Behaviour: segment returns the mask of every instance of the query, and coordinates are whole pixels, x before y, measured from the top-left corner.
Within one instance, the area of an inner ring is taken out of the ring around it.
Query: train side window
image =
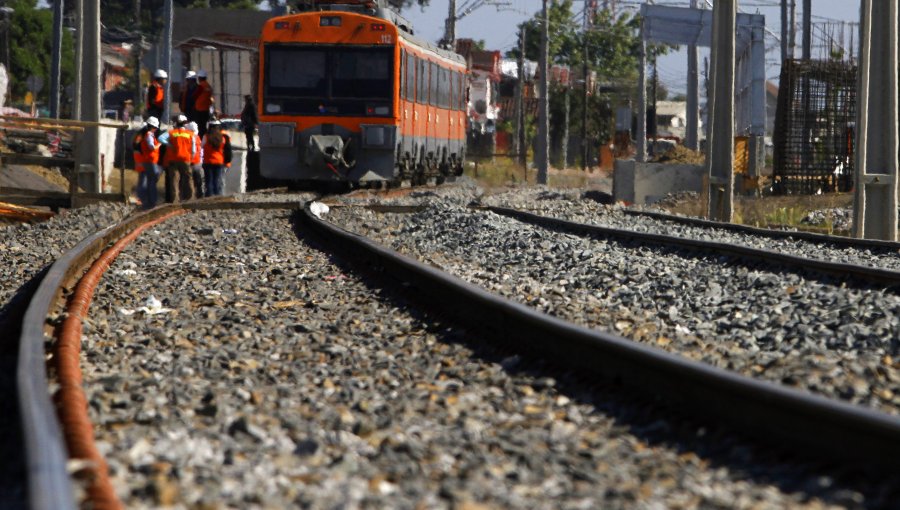
[[[405,84],[406,82],[406,76],[408,72],[406,68],[406,51],[401,49],[401,55],[400,62],[398,67],[399,71],[399,77],[398,81],[399,85],[400,96],[403,100],[407,98],[407,92]]]
[[[430,73],[430,83],[429,104],[433,106],[437,106],[439,102],[439,98],[438,87],[439,81],[438,70],[437,65],[433,62],[429,62]]]
[[[421,104],[427,104],[428,98],[428,83],[426,71],[426,62],[421,59],[417,59],[417,94],[416,101]]]
[[[441,69],[441,73],[442,101],[441,107],[446,109],[450,109],[450,99],[451,95],[450,86],[450,71],[447,69]]]
[[[407,93],[406,99],[410,101],[415,101],[415,75],[416,59],[414,55],[408,52],[407,51],[405,60],[406,62],[406,73],[405,77]]]
[[[455,106],[453,102],[456,95],[455,84],[456,75],[455,71],[450,70],[448,73],[448,88],[449,92],[448,99],[448,103],[447,107],[451,110],[455,109]]]

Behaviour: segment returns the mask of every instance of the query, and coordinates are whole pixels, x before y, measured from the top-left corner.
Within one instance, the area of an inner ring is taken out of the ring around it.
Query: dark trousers
[[[255,150],[255,140],[254,136],[255,132],[255,128],[248,128],[244,130],[246,139],[247,151],[251,151]]]
[[[172,203],[176,203],[180,200],[175,200],[176,194],[181,201],[190,200],[194,193],[192,171],[189,163],[185,162],[172,162],[166,169],[166,195],[173,197]]]
[[[207,125],[210,119],[210,113],[207,111],[195,111],[194,114],[194,122],[196,122],[198,126],[198,134],[202,140],[202,138],[207,132]]]

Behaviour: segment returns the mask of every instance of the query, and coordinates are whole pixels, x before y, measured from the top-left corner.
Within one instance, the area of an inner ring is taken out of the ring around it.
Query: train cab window
[[[372,98],[387,99],[391,97],[393,92],[392,69],[392,51],[379,48],[373,49],[342,49],[333,51],[332,97],[339,98]]]
[[[467,107],[466,108],[468,97],[467,78],[465,73],[460,73],[459,80],[461,92],[458,105],[458,109],[461,111],[466,111]]]
[[[327,82],[326,63],[327,55],[326,51],[310,48],[269,47],[267,51],[266,63],[267,85],[268,93],[274,95],[311,96],[324,96],[327,91]]]

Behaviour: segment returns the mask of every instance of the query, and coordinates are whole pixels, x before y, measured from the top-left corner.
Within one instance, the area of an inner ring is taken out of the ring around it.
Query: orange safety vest
[[[193,156],[191,162],[192,165],[200,165],[202,160],[201,140],[198,134],[194,133],[193,136]]]
[[[193,158],[194,141],[193,143],[194,133],[186,128],[176,128],[169,131],[168,145],[165,158],[166,163],[177,162],[190,163]]]
[[[156,164],[159,159],[159,149],[161,145],[152,133],[149,132],[145,133],[138,133],[135,137],[134,141],[138,144],[140,150],[134,151],[135,171],[140,172],[144,170],[142,164],[139,168],[138,164],[147,163],[151,163]],[[150,136],[146,136],[148,133]],[[152,139],[152,145],[150,142]]]
[[[220,165],[226,165],[224,153],[226,145],[230,144],[230,137],[226,134],[222,132],[223,139],[221,144],[218,148],[214,148],[208,141],[208,135],[204,137],[203,144],[203,164]],[[226,166],[230,166],[229,162]]]
[[[199,80],[197,86],[195,104],[195,111],[207,112],[212,104],[212,97],[213,93],[211,85],[205,80]]]
[[[164,104],[164,92],[163,88],[159,84],[155,82],[151,82],[148,87],[147,98],[147,104],[152,107],[159,108],[163,108]]]

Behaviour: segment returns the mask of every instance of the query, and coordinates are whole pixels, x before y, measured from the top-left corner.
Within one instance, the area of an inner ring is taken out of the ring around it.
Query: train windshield
[[[280,114],[329,114],[346,115],[365,114],[366,104],[373,101],[390,103],[393,96],[393,47],[372,47],[268,45],[265,51],[266,62],[264,91],[266,104],[276,104]]]

